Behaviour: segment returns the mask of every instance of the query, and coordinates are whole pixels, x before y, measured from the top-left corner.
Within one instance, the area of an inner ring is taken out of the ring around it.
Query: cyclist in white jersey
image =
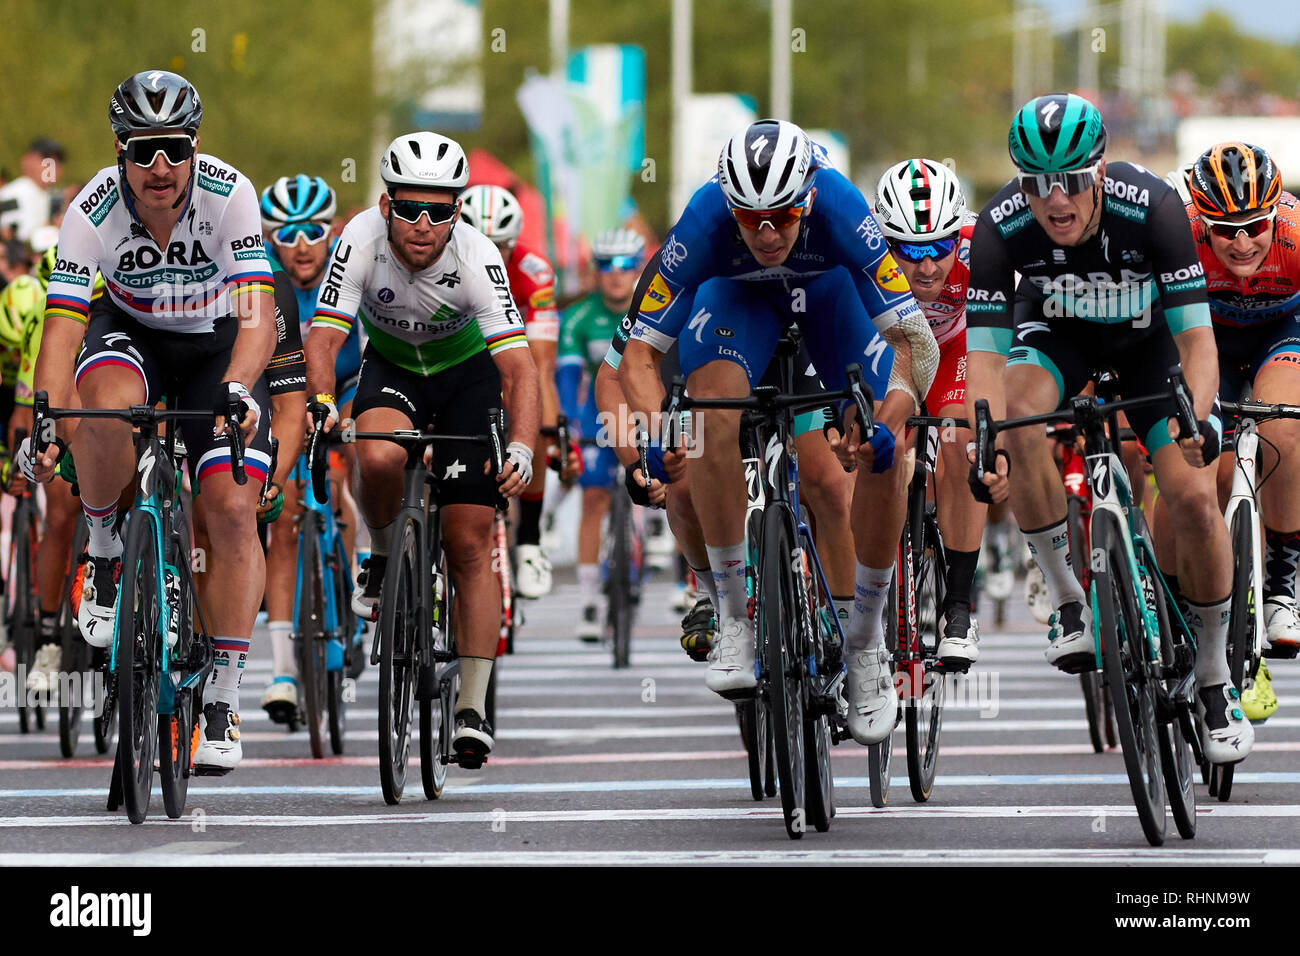
[[[215,427],[196,422],[182,426],[193,483],[202,490],[212,545],[206,566],[222,599],[204,609],[217,655],[201,716],[201,739],[193,760],[199,772],[225,774],[240,762],[238,689],[263,586],[264,566],[256,531],[257,499],[269,462],[269,395],[262,376],[277,341],[271,277],[262,243],[256,190],[240,172],[212,156],[196,153],[202,108],[197,92],[183,77],[163,71],[137,73],[118,86],[110,103],[110,122],[116,137],[117,163],[98,172],[72,202],[59,232],[59,260],[48,287],[45,332],[35,380],[55,407],[70,405],[75,390],[85,407],[118,408],[174,397],[179,408],[214,409]],[[114,527],[119,495],[136,474],[131,429],[125,421],[58,422],[58,436],[75,451],[83,505],[90,531],[79,623],[87,642],[102,647],[111,644],[123,544]],[[233,397],[243,403],[248,482],[240,487],[233,481],[223,409]],[[28,444],[19,453],[20,466],[35,480],[50,481],[62,448],[53,444],[34,462]],[[107,293],[90,306],[92,283],[97,270],[104,276]]]
[[[336,353],[358,319],[369,336],[353,406],[358,431],[384,431],[428,427],[450,434],[485,434],[488,408],[505,406],[511,432],[503,473],[489,474],[490,451],[474,443],[441,443],[435,450],[434,473],[439,481],[443,542],[459,597],[461,681],[455,712],[454,748],[465,767],[479,764],[494,744],[484,704],[498,641],[502,594],[492,568],[492,525],[497,496],[518,497],[531,481],[540,403],[538,376],[527,346],[523,322],[511,296],[504,263],[492,240],[471,228],[457,228],[459,196],[468,181],[468,163],[458,143],[430,131],[401,135],[385,150],[380,170],[387,189],[376,205],[350,221],[331,254],[307,343],[309,393],[337,419],[333,396]],[[400,508],[405,450],[387,441],[358,442],[359,504],[371,532],[372,553],[360,572],[353,607],[366,619],[376,619],[393,524]]]

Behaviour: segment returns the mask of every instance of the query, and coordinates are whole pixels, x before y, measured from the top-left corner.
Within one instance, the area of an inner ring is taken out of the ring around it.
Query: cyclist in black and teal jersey
[[[631,304],[637,279],[644,260],[645,241],[638,233],[625,229],[614,229],[599,234],[590,245],[596,273],[596,291],[565,310],[562,321],[556,371],[560,405],[575,438],[597,439],[599,434],[598,413],[594,396],[594,380],[615,331]],[[598,641],[603,617],[598,608],[601,584],[598,560],[602,522],[610,503],[610,492],[616,482],[618,462],[613,447],[608,443],[583,448],[583,471],[577,482],[582,489],[582,515],[578,537],[577,574],[583,605],[576,632],[582,640]]]
[[[1127,417],[1150,453],[1161,497],[1165,499],[1178,552],[1177,580],[1188,603],[1197,649],[1198,707],[1205,753],[1212,763],[1238,762],[1250,753],[1254,735],[1229,676],[1225,651],[1232,566],[1227,530],[1217,502],[1214,469],[1204,467],[1217,457],[1222,427],[1216,414],[1219,370],[1204,277],[1182,201],[1165,181],[1135,164],[1105,161],[1106,130],[1094,105],[1076,95],[1056,94],[1031,99],[1015,116],[1009,134],[1009,152],[1020,173],[983,207],[972,238],[971,275],[967,297],[968,405],[984,397],[996,419],[1046,413],[1080,391],[1099,368],[1113,368],[1130,397],[1164,390],[1169,368],[1181,360],[1200,424],[1198,436],[1177,442],[1174,402],[1132,410]],[[1011,505],[1049,588],[1054,611],[1046,658],[1071,674],[1097,667],[1087,598],[1070,566],[1064,488],[1048,444],[1029,428],[998,436],[1011,462],[1000,452],[996,472],[971,486]]]

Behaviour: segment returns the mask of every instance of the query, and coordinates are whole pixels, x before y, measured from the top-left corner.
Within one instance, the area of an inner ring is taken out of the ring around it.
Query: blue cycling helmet
[[[332,219],[336,210],[336,195],[322,177],[310,177],[304,174],[299,174],[293,177],[282,177],[262,192],[260,205],[262,221],[265,228],[272,230],[288,224],[312,221],[326,222]]]

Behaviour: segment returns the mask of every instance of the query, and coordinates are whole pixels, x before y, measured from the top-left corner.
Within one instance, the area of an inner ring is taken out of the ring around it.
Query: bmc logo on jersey
[[[1189,280],[1196,277],[1200,277],[1204,275],[1204,269],[1199,261],[1188,267],[1179,269],[1173,272],[1160,273],[1160,284],[1167,285],[1173,282]]]
[[[887,291],[900,293],[909,291],[910,287],[906,279],[891,254],[887,253],[882,259],[875,273],[875,281],[880,288]]]
[[[1023,193],[1017,193],[991,208],[990,213],[993,223],[999,223],[1008,216],[1026,207],[1026,201]]]
[[[656,272],[649,287],[645,293],[639,310],[644,313],[659,312],[668,306],[673,298],[673,294],[659,272]]]

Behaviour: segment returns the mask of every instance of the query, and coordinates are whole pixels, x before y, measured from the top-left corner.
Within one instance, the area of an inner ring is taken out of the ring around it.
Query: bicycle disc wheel
[[[801,641],[798,627],[793,566],[794,539],[789,513],[783,506],[773,505],[765,513],[762,546],[763,562],[758,614],[765,634],[760,646],[764,647],[777,774],[787,834],[794,840],[803,837],[806,819],[806,789],[804,743],[804,690]]]
[[[942,544],[932,515],[927,515],[923,526],[924,544],[915,585],[919,607],[935,607],[933,629],[918,625],[917,648],[921,659],[914,672],[922,681],[921,694],[908,697],[904,710],[908,773],[911,792],[916,802],[926,802],[931,794],[937,772],[945,686],[944,673],[933,668],[941,635],[939,610],[943,607],[945,597],[946,567]]]
[[[380,621],[379,703],[379,755],[381,784],[386,804],[397,804],[402,797],[410,745],[410,727],[417,661],[420,591],[418,538],[416,521],[403,514],[396,528],[393,541],[396,546],[390,555],[382,593]]]
[[[124,800],[131,823],[140,824],[147,816],[154,771],[154,750],[158,737],[158,705],[161,649],[156,535],[153,521],[147,514],[138,512],[128,526],[119,586],[116,628],[118,704],[120,726],[118,756]]]
[[[326,663],[326,642],[330,636],[326,634],[324,614],[324,570],[320,546],[318,514],[307,509],[303,514],[299,537],[299,565],[301,569],[296,619],[294,623],[295,650],[298,666],[298,685],[313,759],[321,759],[324,755],[328,693]]]
[[[1166,833],[1165,798],[1158,743],[1154,680],[1146,658],[1146,641],[1126,553],[1114,516],[1106,515],[1094,523],[1093,549],[1105,555],[1105,569],[1093,571],[1106,679],[1114,697],[1117,728],[1132,794],[1143,831],[1150,845],[1162,845]]]
[[[1243,683],[1253,656],[1253,644],[1255,629],[1255,598],[1253,576],[1253,544],[1250,524],[1245,520],[1248,510],[1239,507],[1234,513],[1230,531],[1231,535],[1234,563],[1233,584],[1227,652],[1230,679],[1239,692],[1244,691]],[[1231,796],[1235,764],[1214,765],[1211,772],[1217,777],[1215,793],[1220,802],[1227,802]]]

